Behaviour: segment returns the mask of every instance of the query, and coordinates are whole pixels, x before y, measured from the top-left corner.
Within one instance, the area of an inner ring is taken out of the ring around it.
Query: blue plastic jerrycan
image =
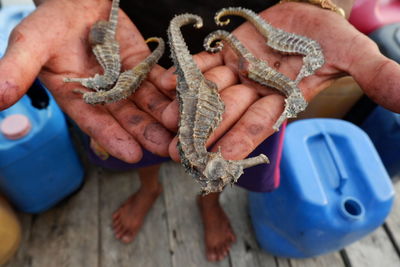
[[[7,46],[9,36],[14,27],[25,17],[29,15],[35,9],[35,5],[32,3],[25,5],[13,5],[7,6],[0,8],[0,55],[3,54]]]
[[[392,206],[394,195],[394,190],[389,177],[372,143],[366,134],[358,127],[348,122],[335,119],[309,119],[295,122],[288,125],[285,137],[281,165],[281,183],[279,188],[271,193],[249,193],[249,205],[251,218],[257,239],[263,249],[277,256],[298,258],[311,257],[341,249],[347,245],[367,235],[384,222]]]
[[[392,176],[400,175],[400,114],[395,113],[383,108],[383,107],[378,106],[367,118],[361,126],[362,129],[368,134],[375,146],[389,174]]]
[[[389,24],[382,27],[369,34],[369,37],[376,42],[382,54],[394,60],[400,64],[400,22],[396,22],[398,23]],[[398,3],[399,13],[397,16],[397,19],[400,20],[400,2]]]
[[[35,213],[41,212],[51,207],[77,189],[83,182],[84,171],[70,137],[64,115],[50,94],[49,95],[37,80],[29,91],[30,97],[26,95],[12,107],[0,112],[0,190],[10,201],[15,207],[24,212]]]

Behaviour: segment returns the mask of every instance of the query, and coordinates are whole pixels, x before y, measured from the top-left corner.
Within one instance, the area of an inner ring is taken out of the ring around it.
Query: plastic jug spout
[[[343,199],[340,205],[340,212],[343,217],[348,220],[353,221],[361,220],[364,216],[365,212],[364,205],[356,198],[350,197],[348,197]]]

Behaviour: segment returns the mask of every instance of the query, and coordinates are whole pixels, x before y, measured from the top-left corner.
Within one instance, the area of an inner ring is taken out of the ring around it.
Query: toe
[[[128,231],[130,231],[122,224],[117,227],[119,228],[116,228],[115,233],[115,235],[117,239],[121,239],[122,236]]]
[[[232,244],[231,242],[227,242],[223,248],[224,254],[226,256],[227,256],[232,245]]]
[[[126,234],[130,231],[125,229],[125,228],[122,228],[120,232],[116,235],[117,239],[122,240],[122,237],[126,235]]]
[[[236,241],[236,236],[231,228],[229,235],[228,234],[229,238],[229,242],[231,243],[235,243]]]
[[[228,252],[228,249],[223,246],[222,246],[218,249],[217,256],[217,260],[219,261],[223,259],[227,256]]]
[[[113,217],[112,224],[113,228],[114,228],[121,224],[121,221],[119,217],[118,217],[114,219]]]
[[[224,243],[222,247],[221,247],[223,252],[225,253],[225,252],[229,251],[229,250],[231,246],[231,242],[228,242],[228,241]]]
[[[131,243],[133,240],[135,235],[131,232],[130,231],[126,232],[121,238],[121,241],[125,243]]]
[[[215,248],[210,248],[209,250],[208,248],[207,255],[207,259],[210,261],[217,261],[217,253]]]
[[[231,244],[235,243],[236,241],[236,236],[233,234],[231,238]]]
[[[115,227],[113,227],[115,235],[117,235],[124,231],[125,230],[122,224],[118,223],[120,224],[115,225]]]
[[[120,216],[120,209],[119,209],[112,214],[112,219],[115,220],[119,218]]]
[[[112,227],[115,237],[116,236],[121,232],[122,227],[123,226],[119,224],[117,225]]]

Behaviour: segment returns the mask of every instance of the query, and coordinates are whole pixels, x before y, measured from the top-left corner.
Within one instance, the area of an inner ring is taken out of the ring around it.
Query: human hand
[[[0,62],[0,109],[5,109],[14,103],[23,96],[37,75],[51,92],[59,105],[79,126],[86,133],[112,155],[127,162],[138,162],[142,156],[141,145],[154,153],[165,156],[168,154],[168,145],[172,137],[169,131],[156,121],[161,119],[161,112],[171,100],[158,91],[153,83],[146,80],[136,92],[134,97],[112,104],[91,106],[82,101],[82,95],[72,92],[77,88],[83,88],[77,83],[63,83],[63,77],[91,77],[98,73],[102,73],[102,69],[92,53],[88,40],[88,34],[91,27],[98,20],[107,20],[110,11],[111,1],[106,0],[98,1],[91,1],[49,0],[40,5],[35,11],[18,25],[11,35],[8,48],[4,57]],[[117,34],[117,38],[120,42],[120,47],[123,70],[131,68],[144,59],[150,52],[142,36],[126,15],[120,10]],[[157,65],[150,74],[149,80],[165,71]]]
[[[302,80],[299,86],[306,100],[309,101],[321,91],[338,78],[349,74],[353,76],[363,89],[366,94],[379,104],[389,109],[400,112],[400,68],[398,64],[381,55],[377,47],[370,39],[359,32],[338,14],[311,5],[298,3],[283,3],[275,6],[261,13],[264,18],[274,26],[290,32],[306,36],[320,43],[325,55],[325,65],[313,75]],[[214,55],[203,52],[194,57],[198,65],[204,73],[206,77],[217,84],[226,107],[222,122],[208,141],[208,145],[215,143],[213,150],[221,146],[224,157],[228,159],[241,159],[245,157],[264,140],[274,132],[272,126],[282,112],[284,104],[284,98],[274,90],[261,86],[250,81],[241,75],[237,56],[229,49],[224,48],[223,52]],[[245,23],[233,32],[254,55],[268,62],[272,66],[293,80],[302,66],[302,57],[294,56],[285,56],[275,53],[265,44],[266,40],[249,23]],[[175,100],[164,110],[163,121],[168,128],[176,130],[177,122],[178,105]],[[175,85],[175,78],[170,70],[167,74],[160,78],[160,82],[165,90],[172,90]],[[176,137],[169,147],[171,157],[178,161],[179,157],[176,148]]]

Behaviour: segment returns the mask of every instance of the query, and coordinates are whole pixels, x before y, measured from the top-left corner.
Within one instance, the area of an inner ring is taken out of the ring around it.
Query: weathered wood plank
[[[345,265],[340,254],[341,253],[329,253],[331,254],[322,255],[317,257],[305,259],[291,259],[290,262],[290,266],[293,267],[319,267],[323,266],[336,267],[346,266]]]
[[[120,172],[113,172],[102,170],[100,181],[100,225],[101,241],[100,266],[107,267],[112,266],[125,267],[123,266],[136,267],[171,266],[167,227],[166,222],[165,208],[162,196],[157,200],[147,216],[143,226],[133,242],[130,244],[124,244],[115,238],[112,228],[112,213],[131,195],[139,188],[140,182],[136,171]]]
[[[261,266],[270,267],[268,266],[287,267],[323,267],[321,266],[337,267],[346,266],[340,254],[341,253],[333,253],[316,257],[304,259],[295,259],[283,258],[275,257],[275,265],[270,265],[269,261],[263,261],[262,259],[263,255],[268,255],[268,257],[272,257],[266,253],[263,254],[259,254],[258,257],[260,258]]]
[[[400,182],[397,178],[396,181],[394,185],[397,196],[395,199],[394,204],[392,208],[391,213],[387,219],[386,221],[386,225],[389,232],[399,251],[400,247],[400,197],[399,199],[400,193]]]
[[[229,266],[228,257],[221,262],[211,263],[206,260],[204,247],[202,226],[201,219],[196,202],[196,196],[199,191],[199,187],[192,178],[186,175],[182,167],[178,164],[170,162],[164,165],[161,170],[162,174],[162,180],[164,187],[164,196],[166,205],[168,225],[169,229],[171,254],[173,267],[188,267],[192,266],[196,267],[200,266],[204,267],[211,266]]]
[[[277,257],[275,258],[277,267],[291,267],[291,260],[286,258],[279,258]],[[266,265],[263,266],[267,267]]]
[[[66,200],[58,206],[42,214],[35,216],[32,222],[30,245],[27,253],[32,258],[27,266],[40,267],[50,267],[55,266],[59,267],[98,266],[98,208],[99,204],[98,197],[98,188],[97,169],[93,167],[89,167],[86,177],[86,183],[80,191]]]
[[[267,266],[272,267],[277,265],[272,255],[262,252],[258,245],[252,228],[247,205],[247,192],[243,189],[236,186],[225,188],[221,196],[221,203],[231,220],[231,223],[237,238],[237,242],[232,247],[229,255],[231,263],[233,267],[241,267],[250,266],[248,267]]]
[[[352,266],[355,267],[373,267],[380,266],[391,267],[400,266],[400,260],[390,240],[382,227],[379,227],[376,231],[359,241],[353,244],[346,248],[347,253]]]

